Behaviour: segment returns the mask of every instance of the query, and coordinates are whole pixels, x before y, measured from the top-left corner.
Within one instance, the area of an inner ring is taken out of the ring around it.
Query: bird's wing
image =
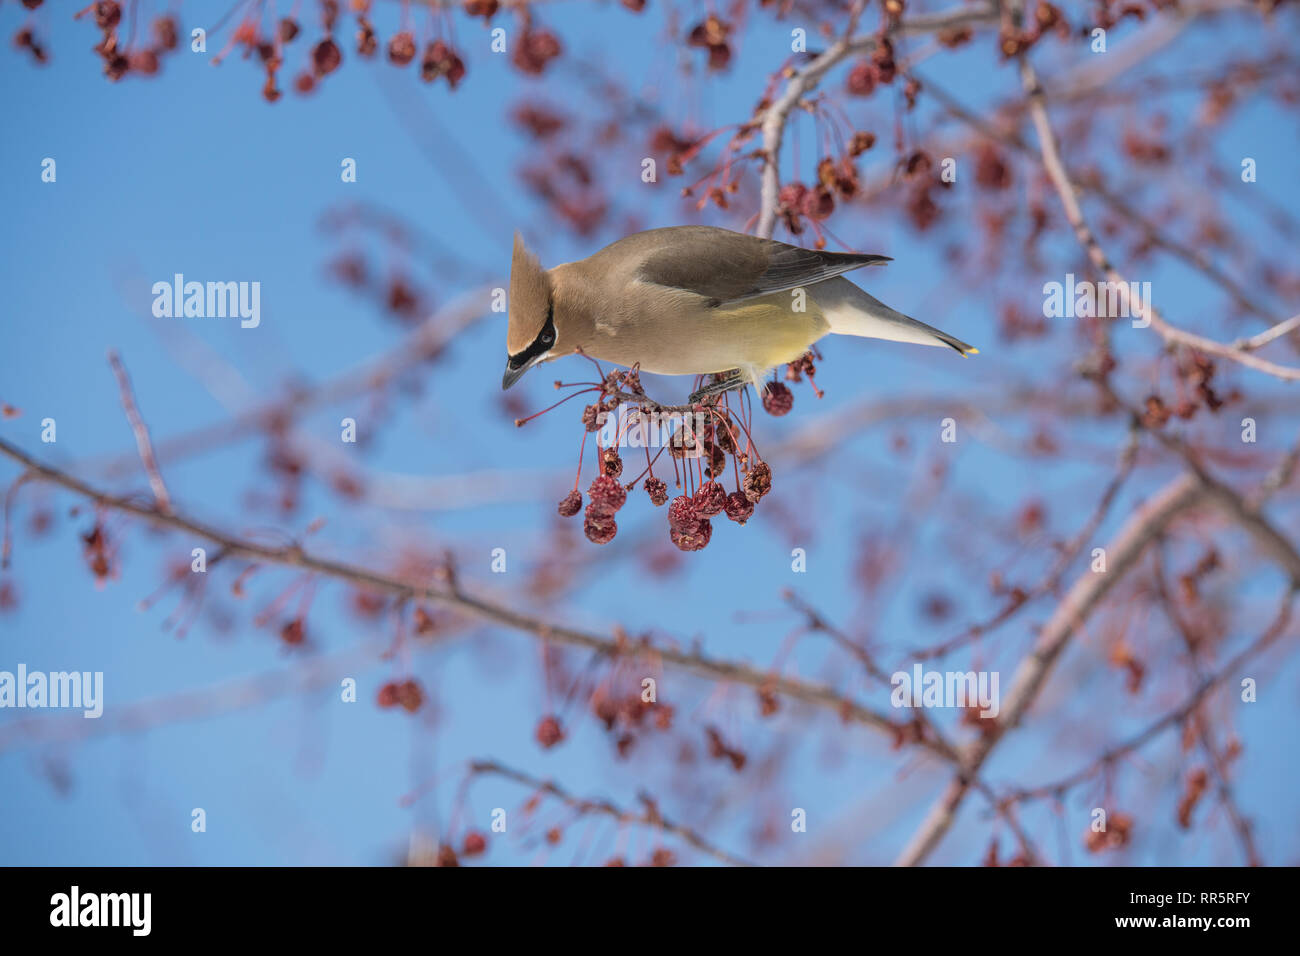
[[[640,280],[666,287],[688,290],[711,300],[710,305],[730,304],[817,283],[863,266],[891,261],[889,257],[879,255],[826,252],[802,248],[771,240],[715,229],[685,227],[674,230],[671,243],[661,244],[644,259],[638,271]]]

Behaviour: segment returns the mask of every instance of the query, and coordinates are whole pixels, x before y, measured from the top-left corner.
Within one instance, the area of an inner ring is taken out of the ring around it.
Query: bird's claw
[[[697,404],[706,398],[720,396],[728,391],[744,386],[744,377],[738,370],[724,377],[715,377],[713,381],[692,393],[688,400],[690,404]]]

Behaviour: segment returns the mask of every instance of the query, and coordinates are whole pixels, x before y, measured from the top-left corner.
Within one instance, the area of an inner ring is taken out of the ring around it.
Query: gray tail
[[[818,284],[812,289],[812,297],[829,324],[832,333],[933,346],[947,346],[966,356],[978,353],[978,349],[945,332],[891,309],[843,277],[837,277]]]

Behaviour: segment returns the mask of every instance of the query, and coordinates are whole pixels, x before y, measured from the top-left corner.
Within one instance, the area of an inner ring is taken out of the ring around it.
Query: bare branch
[[[150,439],[149,432],[136,403],[128,374],[116,351],[110,350],[107,358],[117,379],[122,405],[135,438],[138,452],[148,477],[158,510],[163,513],[170,513],[172,509],[171,500],[157,463]]]
[[[737,866],[753,866],[754,864],[718,847],[690,828],[664,817],[659,811],[655,802],[646,797],[641,798],[647,807],[641,814],[622,809],[607,801],[579,798],[553,783],[490,760],[472,762],[469,767],[471,775],[497,775],[514,781],[556,798],[580,814],[595,813],[607,816],[623,824],[643,825],[677,837],[695,849],[722,862]]]
[[[1056,799],[1077,785],[1093,777],[1103,768],[1140,749],[1166,730],[1182,723],[1200,706],[1205,697],[1226,680],[1240,673],[1243,665],[1277,641],[1286,631],[1291,619],[1296,593],[1294,589],[1287,592],[1273,620],[1258,638],[1201,681],[1180,704],[1123,742],[1108,749],[1085,767],[1049,783],[1012,792],[1006,799],[1016,803],[1048,798]]]
[[[1067,218],[1091,262],[1109,281],[1117,286],[1123,304],[1130,314],[1141,316],[1168,342],[1181,344],[1235,361],[1243,365],[1287,381],[1300,381],[1300,368],[1287,367],[1259,358],[1246,349],[1214,340],[1173,326],[1150,304],[1130,295],[1128,282],[1113,265],[1084,217],[1078,198],[1078,189],[1068,175],[1060,154],[1059,145],[1047,115],[1045,93],[1036,72],[1026,56],[1020,55],[1020,72],[1038,138],[1044,166],[1062,203]]]
[[[552,623],[467,594],[454,585],[444,590],[419,585],[376,571],[309,554],[299,544],[272,548],[227,533],[211,525],[178,513],[163,514],[130,498],[108,494],[59,469],[40,463],[17,447],[0,438],[0,453],[24,465],[32,479],[47,481],[87,497],[102,506],[141,517],[155,524],[172,527],[219,544],[229,556],[301,568],[368,589],[409,599],[420,599],[451,606],[469,616],[550,641],[584,648],[617,657],[646,653],[669,667],[709,679],[731,681],[776,693],[838,714],[841,719],[874,727],[896,742],[906,729],[883,713],[861,705],[827,685],[780,676],[743,663],[711,658],[696,650],[689,651],[618,640]],[[955,760],[957,755],[937,740],[923,739],[917,745],[946,760]]]
[[[1153,498],[1133,513],[1107,548],[1108,570],[1104,573],[1086,572],[1080,576],[1042,629],[1031,652],[1020,662],[993,731],[979,736],[963,749],[961,768],[934,805],[897,860],[898,865],[914,866],[923,862],[949,830],[973,780],[1004,733],[1018,725],[1043,687],[1052,668],[1072,637],[1109,592],[1137,562],[1143,551],[1177,518],[1205,499],[1205,489],[1195,475],[1185,473],[1168,483]]]
[[[791,113],[818,84],[825,74],[848,56],[869,52],[877,43],[877,36],[852,37],[863,4],[854,5],[854,11],[845,35],[791,76],[782,94],[763,114],[761,119],[763,162],[760,214],[758,218],[757,235],[770,239],[774,230],[779,204],[780,185],[779,158],[787,122]],[[993,23],[997,21],[997,12],[989,4],[965,4],[950,10],[930,15],[919,15],[886,30],[889,36],[928,33],[968,25]]]

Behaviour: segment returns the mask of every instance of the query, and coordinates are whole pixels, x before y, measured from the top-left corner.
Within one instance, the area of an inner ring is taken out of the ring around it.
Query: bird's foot
[[[731,390],[744,387],[747,380],[742,370],[736,369],[723,376],[714,376],[712,381],[691,394],[688,400],[690,404],[697,404],[706,398],[719,396]]]

